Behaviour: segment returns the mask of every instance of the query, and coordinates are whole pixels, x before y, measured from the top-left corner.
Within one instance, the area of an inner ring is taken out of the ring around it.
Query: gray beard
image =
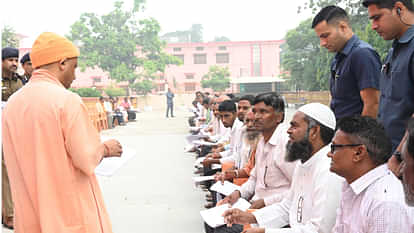
[[[299,141],[295,142],[289,142],[286,146],[286,151],[285,160],[288,162],[292,162],[296,161],[300,159],[302,163],[306,162],[312,155],[313,147],[311,143],[309,141],[307,135],[305,138]]]

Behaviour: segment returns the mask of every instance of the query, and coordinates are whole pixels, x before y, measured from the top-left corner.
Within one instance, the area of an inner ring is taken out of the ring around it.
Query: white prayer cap
[[[328,127],[332,129],[335,129],[336,125],[336,119],[334,114],[331,109],[327,106],[320,103],[309,103],[299,108],[298,110],[317,121],[323,125]]]

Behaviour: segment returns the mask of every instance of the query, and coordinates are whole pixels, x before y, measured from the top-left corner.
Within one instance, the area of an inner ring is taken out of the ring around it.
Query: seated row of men
[[[241,185],[240,189],[221,199],[220,195],[213,193],[210,198],[216,205],[233,204],[241,197],[252,202],[248,212],[236,209],[227,210],[223,215],[227,225],[215,228],[206,225],[206,232],[344,232],[414,232],[414,208],[408,206],[414,204],[413,166],[414,156],[414,121],[409,124],[409,137],[403,151],[404,164],[403,169],[404,175],[403,183],[389,170],[386,164],[392,153],[391,143],[381,124],[369,117],[355,116],[343,118],[337,122],[333,113],[329,107],[318,103],[307,104],[298,109],[289,123],[284,123],[285,109],[283,98],[277,94],[272,92],[251,96],[243,96],[236,103],[227,96],[213,97],[210,107],[213,113],[210,122],[202,127],[199,134],[209,132],[217,138],[211,137],[207,140],[216,139],[215,147],[197,146],[199,156],[205,156],[202,173],[206,175],[214,174],[217,182],[228,180]],[[225,164],[232,161],[232,169],[228,170],[213,169],[212,164]],[[211,182],[205,185],[206,190],[210,187]]]

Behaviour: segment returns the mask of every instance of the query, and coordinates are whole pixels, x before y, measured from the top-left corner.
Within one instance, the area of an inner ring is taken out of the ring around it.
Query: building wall
[[[257,41],[235,42],[218,42],[196,43],[175,43],[167,44],[165,51],[169,54],[183,56],[185,61],[182,66],[171,65],[166,67],[163,79],[155,81],[156,88],[152,93],[164,93],[169,87],[176,93],[193,93],[198,90],[207,91],[213,91],[210,89],[202,89],[201,84],[202,77],[207,74],[210,66],[216,65],[229,68],[231,78],[245,77],[250,76],[255,78],[266,77],[276,77],[280,75],[280,45],[285,42],[281,40],[276,40],[272,41]],[[72,84],[72,88],[89,87],[95,87],[99,89],[103,89],[112,85],[123,87],[127,86],[127,82],[117,83],[109,78],[108,73],[98,69],[87,68],[85,71],[77,70],[76,75],[76,79]],[[194,64],[194,54],[206,54],[206,64]],[[217,63],[216,58],[216,54],[228,54],[228,62],[221,63]],[[226,90],[230,92],[238,92],[239,88],[237,84]],[[260,70],[258,73],[254,71],[254,61],[259,62]],[[22,55],[30,50],[30,48],[21,48],[20,50]],[[188,76],[194,76],[190,80]],[[198,48],[204,48],[199,51]]]
[[[258,77],[263,76],[279,76],[280,72],[280,45],[285,41],[251,41],[249,42],[220,42],[198,43],[176,43],[167,45],[166,52],[173,55],[184,56],[184,65],[178,66],[173,65],[166,68],[165,75],[166,81],[169,87],[180,93],[187,93],[199,90],[202,90],[201,85],[201,79],[208,71],[210,66],[216,65],[229,68],[231,78],[250,76]],[[254,47],[258,48],[259,54],[260,72],[255,74],[254,70],[253,59]],[[206,64],[194,64],[194,54],[206,54],[207,60]],[[228,63],[216,63],[216,54],[219,53],[227,53],[229,58]],[[194,84],[195,90],[188,91],[184,86]],[[235,91],[239,88],[235,86],[228,89],[228,91]],[[190,74],[194,74],[194,79],[189,79],[185,78]],[[196,47],[204,47],[203,51],[198,51]],[[176,83],[174,86],[174,78]]]

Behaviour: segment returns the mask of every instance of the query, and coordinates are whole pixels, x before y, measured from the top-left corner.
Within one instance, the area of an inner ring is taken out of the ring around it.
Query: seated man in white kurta
[[[237,209],[228,210],[225,214],[225,219],[228,224],[252,224],[257,223],[260,227],[254,227],[246,231],[250,233],[257,232],[275,233],[300,232],[327,233],[331,231],[335,223],[336,211],[340,202],[341,187],[342,181],[339,177],[329,171],[330,165],[330,159],[326,156],[330,149],[329,144],[334,134],[335,124],[336,123],[334,114],[327,106],[317,103],[311,103],[302,107],[297,111],[292,120],[288,132],[290,139],[287,146],[286,157],[286,161],[293,161],[300,160],[296,168],[293,176],[291,188],[286,198],[279,202],[263,208],[251,213],[241,211]]]

